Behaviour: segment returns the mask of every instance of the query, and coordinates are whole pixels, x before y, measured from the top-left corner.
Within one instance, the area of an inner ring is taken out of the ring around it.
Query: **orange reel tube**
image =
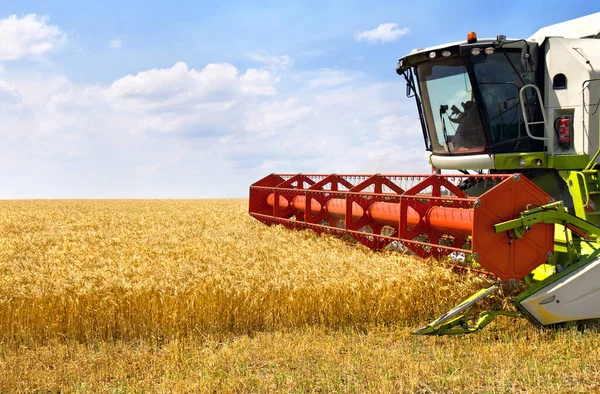
[[[441,258],[454,252],[471,253],[479,264],[503,280],[519,280],[545,261],[553,250],[554,240],[554,226],[550,224],[537,224],[520,239],[511,239],[508,233],[495,233],[493,225],[516,218],[531,205],[542,205],[550,202],[550,197],[530,181],[521,175],[467,176],[468,182],[492,182],[493,186],[478,197],[470,197],[450,181],[451,177],[442,175],[420,176],[423,180],[406,191],[396,186],[393,190],[389,186],[393,179],[406,176],[370,176],[356,186],[347,180],[352,176],[335,175],[323,176],[296,175],[288,179],[274,174],[252,185],[250,195],[250,214],[267,224],[283,224],[290,228],[310,228],[319,233],[326,232],[340,236],[349,235],[372,249],[380,249],[397,240],[419,256]],[[341,185],[347,190],[339,191]]]

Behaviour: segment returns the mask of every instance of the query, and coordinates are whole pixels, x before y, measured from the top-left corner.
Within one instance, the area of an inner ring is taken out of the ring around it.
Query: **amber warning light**
[[[467,41],[469,44],[478,42],[477,41],[477,36],[475,32],[469,32],[467,36]]]

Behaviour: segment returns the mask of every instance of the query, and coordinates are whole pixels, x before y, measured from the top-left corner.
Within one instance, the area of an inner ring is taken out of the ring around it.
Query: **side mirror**
[[[410,84],[407,81],[406,86],[406,97],[411,98],[413,97],[412,92],[413,90]]]

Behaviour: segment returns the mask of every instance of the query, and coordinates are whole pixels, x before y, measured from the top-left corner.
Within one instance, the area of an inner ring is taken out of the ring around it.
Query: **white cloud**
[[[348,82],[354,81],[358,76],[355,72],[353,73],[340,70],[330,69],[321,70],[313,77],[308,81],[307,86],[314,89],[318,88],[339,86]]]
[[[108,48],[114,49],[116,50],[121,48],[122,46],[122,41],[118,38],[111,40],[108,45],[110,47]]]
[[[312,58],[320,56],[326,53],[322,50],[306,50],[308,51],[304,51],[301,53],[302,57],[308,58]]]
[[[6,119],[11,122],[27,114],[27,109],[22,100],[21,94],[13,84],[0,80],[0,119]],[[3,130],[8,133],[12,132],[16,132],[16,129],[12,129]],[[16,123],[13,127],[18,126],[18,122],[14,122]],[[1,130],[0,135],[2,135]]]
[[[255,61],[263,64],[265,68],[272,70],[284,70],[292,66],[293,62],[291,57],[287,55],[282,55],[276,56],[254,53],[250,53],[246,55],[251,59]]]
[[[383,117],[378,123],[378,128],[380,139],[378,140],[388,142],[399,141],[405,138],[410,138],[410,136],[420,135],[421,131],[420,124],[415,121],[414,117],[407,115],[400,116],[394,113]]]
[[[264,134],[276,134],[284,128],[289,127],[301,120],[311,113],[312,109],[308,106],[300,104],[298,98],[291,98],[284,101],[263,103],[257,108],[250,108],[246,116],[246,126],[249,130],[258,131]]]
[[[357,32],[354,36],[354,39],[359,42],[363,41],[367,41],[373,43],[380,41],[381,42],[391,42],[396,40],[402,36],[407,34],[411,31],[407,28],[398,28],[398,23],[383,23],[374,29],[370,30],[362,31]]]
[[[259,64],[241,71],[230,63],[213,63],[194,68],[183,62],[164,68],[151,68],[117,78],[112,83],[81,85],[41,67],[39,72],[21,71],[0,65],[0,175],[7,187],[0,189],[0,198],[63,197],[207,197],[246,196],[248,185],[268,172],[423,172],[427,167],[420,129],[412,101],[399,97],[398,91],[403,89],[401,80],[377,84],[366,74],[344,69],[292,70],[294,60],[288,55],[270,55],[260,51],[246,56]],[[20,17],[14,15],[0,21],[0,62],[20,59],[43,60],[66,42],[66,34],[57,26],[50,25],[48,17],[31,14]],[[409,31],[394,24],[384,24],[371,31],[357,33],[356,40],[390,42]],[[124,45],[119,37],[107,43],[109,48],[118,49]],[[317,51],[298,54],[299,58],[322,54]]]
[[[240,96],[255,96],[272,95],[276,93],[275,85],[279,80],[265,70],[250,69],[239,77],[237,68],[227,63],[209,64],[199,71],[189,67],[186,63],[180,62],[169,68],[147,70],[134,75],[129,75],[115,81],[105,92],[107,99],[117,106],[130,104],[143,109],[171,108],[177,105],[200,105],[204,103],[228,103],[240,98]]]
[[[12,85],[4,81],[0,80],[0,102],[4,102],[12,104],[18,104],[21,102],[21,98],[20,94],[14,85]]]
[[[66,40],[66,34],[57,26],[48,25],[49,18],[46,16],[39,16],[35,14],[29,14],[19,18],[16,14],[0,20],[0,61],[18,60],[23,58],[38,59],[42,58],[62,45]]]
[[[276,85],[279,79],[266,70],[249,69],[239,76],[238,69],[229,63],[209,64],[199,71],[189,67],[186,63],[180,62],[169,68],[149,70],[126,76],[115,81],[107,88],[98,89],[98,97],[115,112],[130,115],[134,122],[130,129],[135,132],[179,133],[208,136],[220,135],[226,130],[237,127],[236,119],[241,119],[241,112],[232,115],[236,107],[247,105],[254,100],[273,95],[277,92]],[[78,97],[73,97],[72,105],[76,105],[83,100]]]
[[[275,85],[279,82],[279,78],[274,76],[268,71],[264,70],[248,69],[240,78],[240,83],[241,92],[247,95],[254,96],[267,96],[274,95],[276,92]]]
[[[120,78],[105,86],[74,84],[62,76],[42,75],[19,79],[13,75],[2,75],[7,82],[0,84],[0,172],[8,187],[0,190],[0,198],[29,197],[203,197],[246,196],[249,184],[270,172],[387,172],[391,173],[422,172],[427,170],[421,134],[412,101],[398,97],[402,82],[377,83],[347,70],[295,71],[276,75],[265,68],[240,71],[229,63],[210,64],[196,70],[181,61],[168,68],[146,70]],[[292,84],[279,83],[279,78]]]

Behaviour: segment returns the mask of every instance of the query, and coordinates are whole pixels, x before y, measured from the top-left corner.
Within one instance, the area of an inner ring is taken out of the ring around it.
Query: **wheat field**
[[[427,338],[411,336],[408,332],[446,310],[490,281],[470,274],[459,276],[436,262],[424,261],[398,253],[379,253],[329,237],[263,225],[247,215],[247,200],[56,200],[52,201],[0,201],[0,392],[366,392],[537,392],[544,391],[587,392],[600,389],[598,334],[592,330],[540,331],[522,320],[502,319],[485,332],[458,338]]]

